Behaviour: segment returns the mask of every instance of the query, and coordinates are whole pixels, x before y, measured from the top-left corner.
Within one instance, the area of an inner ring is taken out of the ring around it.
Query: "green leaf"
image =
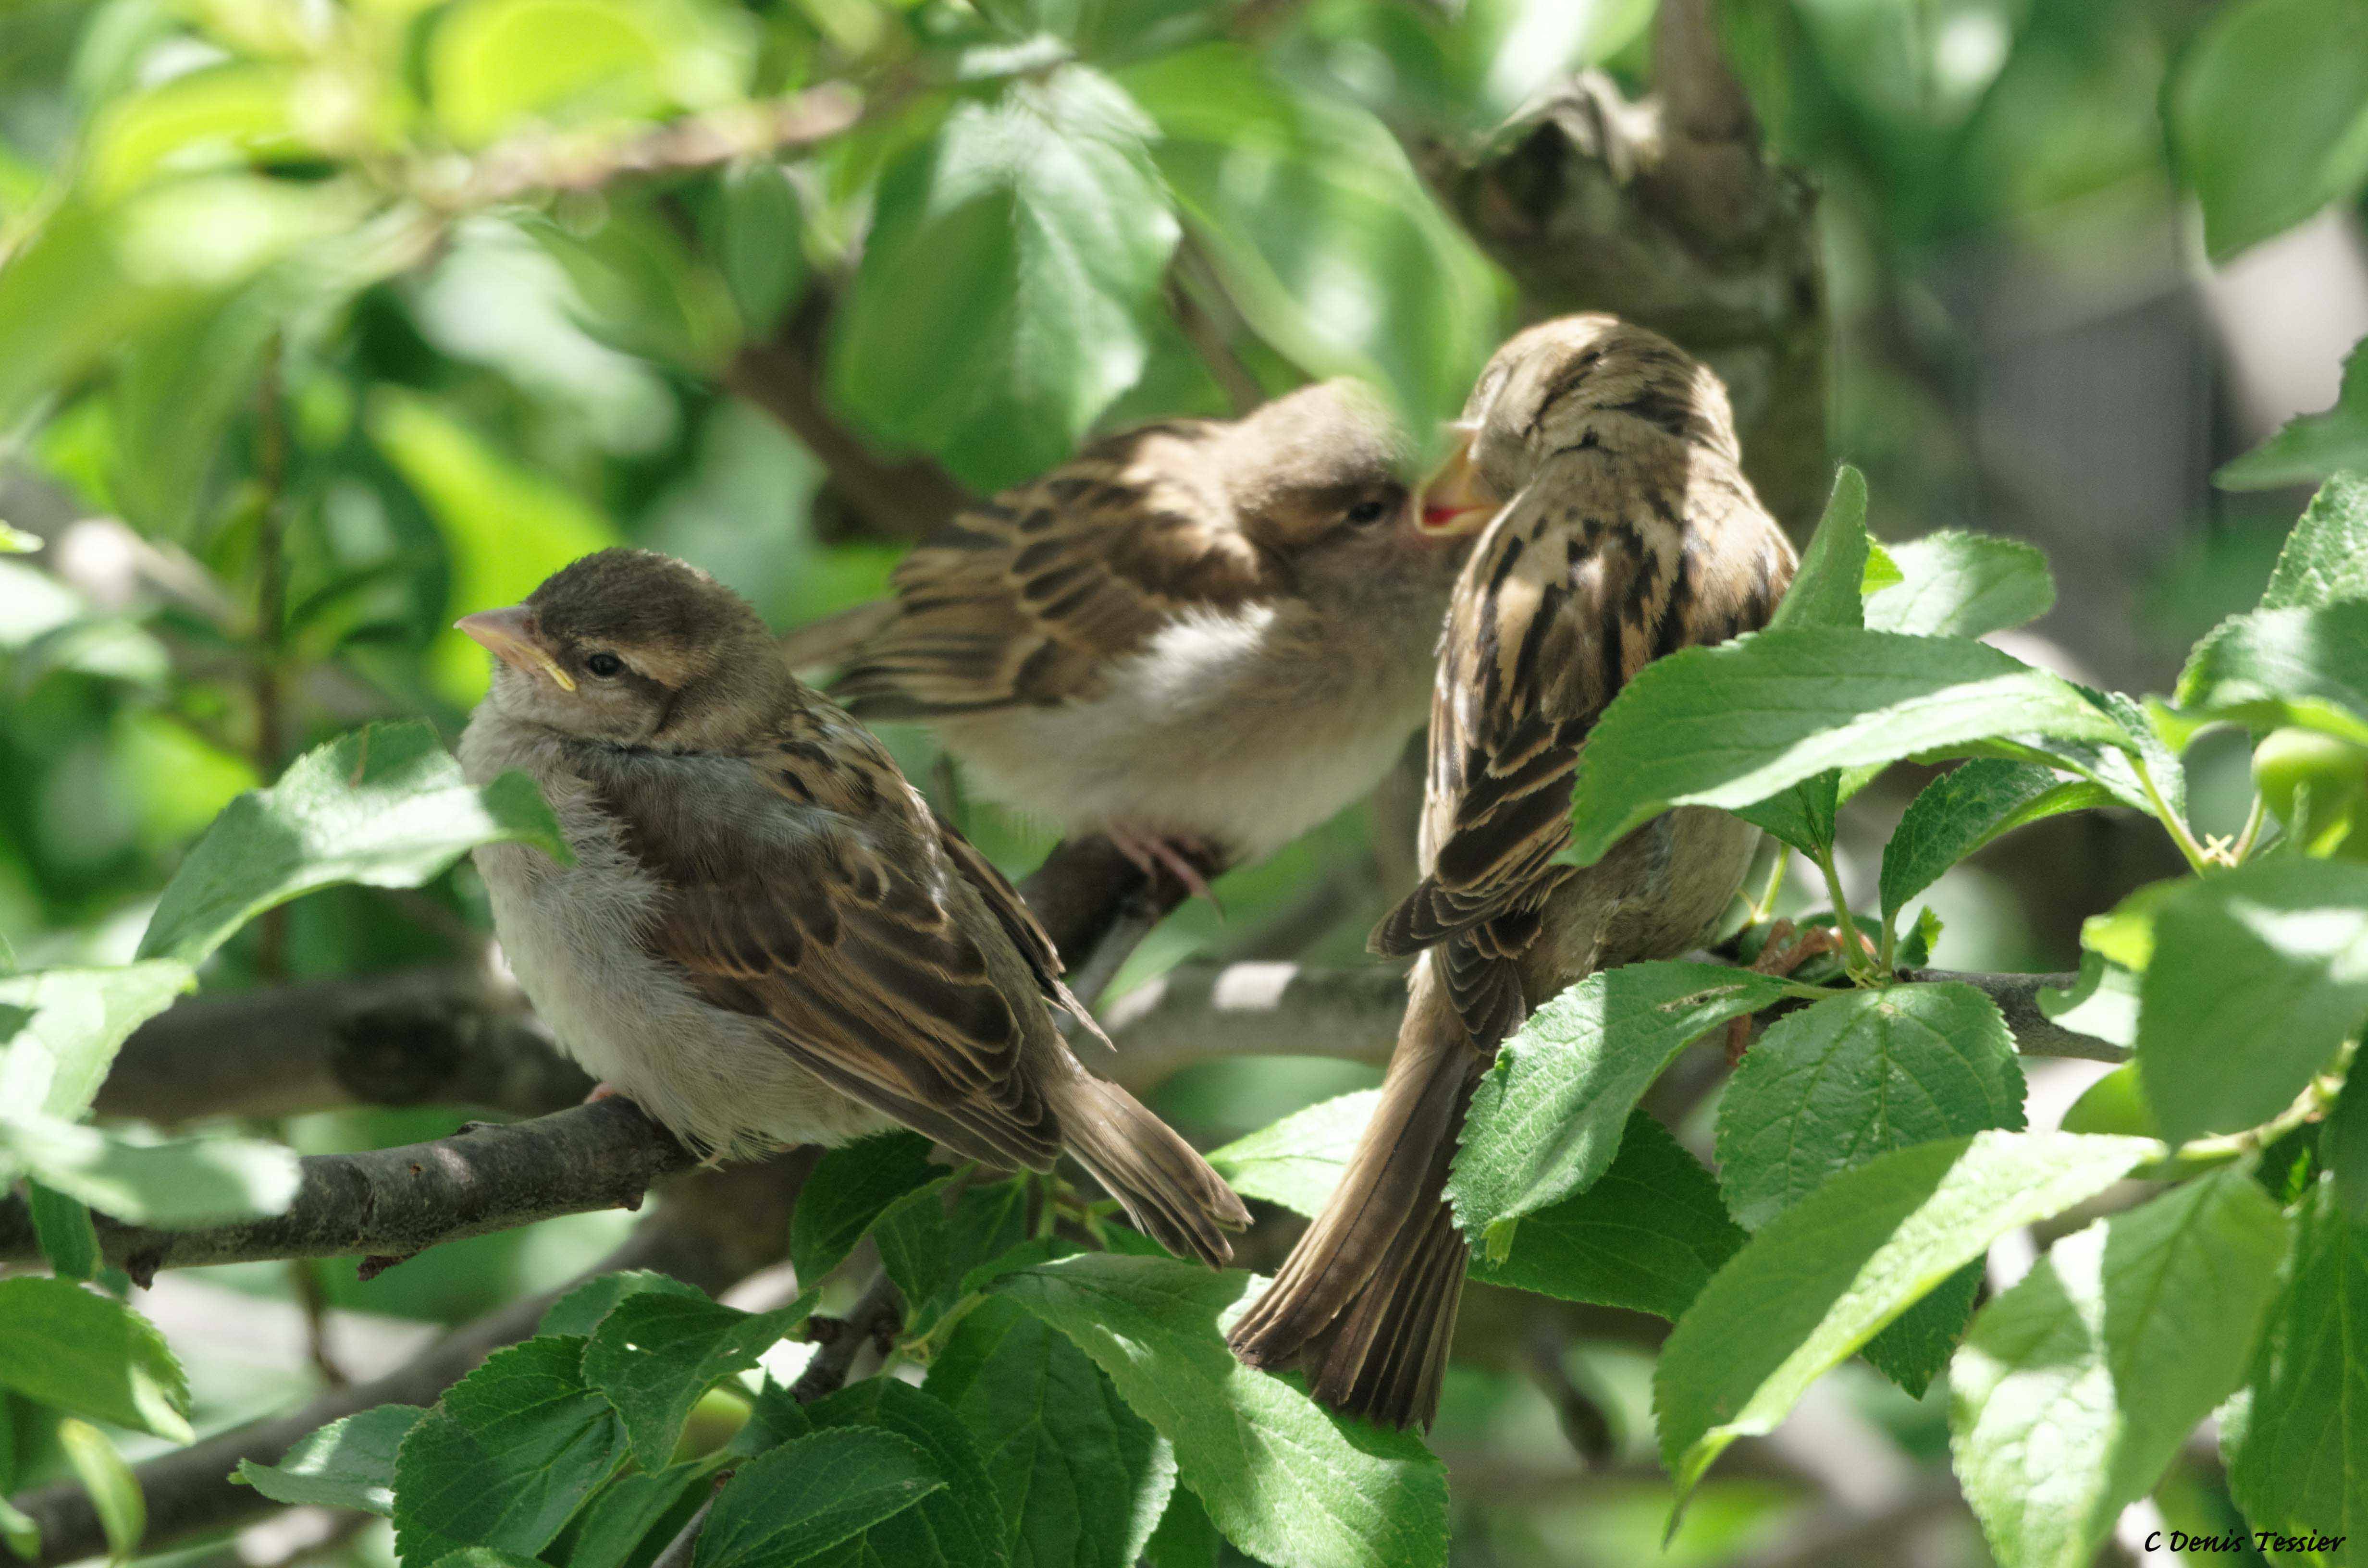
[[[621,1423],[603,1397],[586,1387],[580,1372],[585,1341],[570,1336],[540,1337],[496,1352],[472,1373],[453,1385],[402,1441],[396,1460],[393,1518],[399,1556],[405,1562],[429,1562],[464,1546],[481,1545],[531,1557],[549,1545],[628,1450]]]
[[[693,1552],[693,1568],[785,1568],[815,1561],[948,1486],[947,1479],[920,1447],[894,1433],[862,1426],[821,1430],[781,1445],[742,1464],[720,1493]]]
[[[1190,1492],[1179,1488],[1174,1493],[1155,1533],[1146,1544],[1142,1558],[1144,1568],[1217,1568],[1223,1541],[1206,1510]]]
[[[97,1427],[70,1417],[58,1423],[57,1437],[65,1457],[91,1499],[114,1561],[121,1563],[135,1555],[147,1526],[146,1501],[136,1477],[108,1437]]]
[[[242,1138],[214,1137],[140,1142],[99,1129],[42,1116],[15,1117],[0,1112],[0,1156],[12,1156],[35,1176],[58,1191],[125,1222],[168,1229],[188,1228],[284,1213],[301,1187],[301,1167],[297,1154],[285,1145]]]
[[[189,965],[168,960],[110,968],[61,969],[0,977],[0,1105],[19,1110],[35,1108],[65,1120],[76,1119],[88,1108],[122,1043],[140,1024],[162,1012],[195,983]]]
[[[657,205],[619,191],[609,197],[606,219],[588,233],[538,216],[521,219],[519,226],[564,268],[580,304],[573,313],[581,328],[596,340],[622,351],[679,368],[703,379],[717,380],[741,340],[741,324],[728,281]]]
[[[1267,1282],[1235,1271],[1212,1271],[1174,1260],[1089,1253],[1008,1275],[993,1288],[1072,1339],[1109,1376],[1127,1403],[1174,1446],[1179,1478],[1201,1501],[1223,1533],[1245,1551],[1278,1568],[1440,1568],[1447,1558],[1447,1493],[1443,1470],[1415,1436],[1336,1419],[1290,1382],[1241,1366],[1223,1343],[1222,1324]]]
[[[1365,109],[1288,81],[1240,43],[1222,42],[1162,51],[1117,74],[1162,133],[1152,152],[1188,226],[1231,304],[1256,335],[1311,376],[1352,375],[1384,391],[1419,442],[1459,410],[1483,364],[1505,334],[1509,290],[1458,224],[1442,213],[1395,134]]]
[[[1950,1422],[1956,1471],[1999,1562],[2038,1568],[2086,1568],[2124,1506],[2149,1493],[2190,1431],[2240,1383],[2274,1291],[2289,1231],[2284,1216],[2243,1170],[2223,1169],[2058,1241],[2023,1279],[1984,1309],[1952,1367]]]
[[[191,1441],[186,1380],[163,1336],[151,1323],[121,1302],[64,1279],[22,1277],[0,1279],[0,1386],[69,1413],[116,1426],[147,1431],[177,1442]]]
[[[894,1132],[863,1139],[825,1153],[803,1187],[791,1221],[790,1256],[800,1282],[815,1285],[846,1257],[880,1214],[900,1197],[941,1176],[945,1170],[929,1163],[930,1142],[916,1133]]]
[[[1646,665],[1624,687],[1588,736],[1574,790],[1572,861],[1589,865],[1631,830],[1673,805],[1747,806],[1825,770],[1932,754],[2000,737],[2059,737],[2121,746],[2135,744],[2120,724],[2069,684],[1979,643],[1848,629],[1803,628],[1762,632],[1716,648],[1688,648]]]
[[[41,1544],[41,1534],[38,1522],[14,1506],[5,1496],[0,1496],[0,1544],[4,1544],[20,1560],[29,1563],[39,1560]],[[1162,1568],[1156,1562],[1153,1568]]]
[[[301,1438],[278,1461],[267,1465],[246,1458],[239,1461],[235,1477],[274,1502],[357,1509],[390,1517],[393,1512],[397,1454],[402,1441],[427,1412],[417,1406],[388,1403],[335,1421]]]
[[[818,1561],[835,1568],[1007,1568],[1006,1521],[995,1487],[969,1430],[941,1399],[896,1379],[873,1377],[845,1388],[805,1408],[804,1414],[816,1428],[844,1427],[885,1430],[916,1445],[947,1483],[946,1488],[922,1498],[914,1507],[872,1526],[860,1549],[845,1548]]]
[[[2263,609],[2319,608],[2342,601],[2368,598],[2368,475],[2340,472],[2322,486],[2285,540],[2259,607]],[[2368,394],[2368,376],[2363,376],[2362,394]]]
[[[2113,803],[2111,794],[2094,782],[2065,779],[2053,769],[2033,764],[1994,759],[1976,759],[1966,762],[1927,785],[1910,804],[1884,850],[1880,887],[1884,923],[1890,927],[1909,901],[1935,882],[1954,864],[2014,829],[2059,813]]]
[[[2329,1173],[2337,1209],[2346,1221],[2368,1228],[2368,1087],[2355,1088],[2355,1085],[2368,1085],[2368,1075],[2350,1074],[2328,1118],[2322,1142],[2321,1164]]]
[[[1971,985],[1947,982],[1841,994],[1774,1021],[1748,1052],[1721,1099],[1717,1138],[1720,1181],[1729,1210],[1743,1225],[1757,1230],[1842,1171],[1858,1168],[1882,1153],[1922,1142],[2021,1126],[2024,1085],[2009,1031],[1996,1005]]]
[[[426,62],[430,101],[443,128],[465,146],[480,146],[529,119],[573,126],[655,117],[666,108],[718,103],[744,92],[748,70],[744,49],[721,30],[702,27],[700,8],[619,0],[470,0],[443,16],[431,35]]]
[[[1344,1095],[1313,1105],[1207,1153],[1208,1164],[1242,1196],[1272,1202],[1311,1217],[1319,1212],[1339,1178],[1355,1144],[1381,1096],[1378,1088]]]
[[[1516,1220],[1584,1189],[1610,1165],[1636,1101],[1681,1047],[1725,1021],[1767,1006],[1782,996],[1782,981],[1725,966],[1677,962],[1635,964],[1591,975],[1536,1010],[1504,1048],[1474,1093],[1447,1191],[1459,1225],[1501,1262]]]
[[[1770,1432],[1811,1384],[2007,1232],[2080,1203],[2162,1150],[2154,1141],[1996,1131],[1896,1151],[1835,1179],[1772,1221],[1716,1276],[1683,1316],[1664,1348],[1654,1381],[1662,1450],[1682,1504],[1711,1462],[1737,1437]]]
[[[974,1439],[1001,1505],[1012,1561],[1042,1568],[1133,1568],[1175,1494],[1176,1462],[1172,1447],[1124,1404],[1108,1377],[1071,1341],[1010,1301],[989,1298],[967,1312],[930,1366],[923,1389],[952,1408]]]
[[[2350,599],[2319,607],[2266,609],[2231,618],[2196,646],[2178,683],[2177,700],[2181,717],[2193,722],[2233,720],[2261,731],[2290,723],[2321,731],[2368,745],[2368,599]]]
[[[1148,352],[1139,319],[1156,292],[1179,233],[1143,144],[1155,129],[1121,89],[1096,72],[1073,63],[1008,86],[996,101],[959,101],[933,136],[896,157],[880,177],[874,222],[849,295],[836,314],[828,378],[835,398],[885,440],[930,450],[966,483],[991,492],[1034,475],[1069,455],[1100,413],[1141,375]]]
[[[1526,1290],[1570,1301],[1648,1312],[1675,1321],[1745,1241],[1744,1232],[1728,1219],[1713,1178],[1654,1117],[1640,1109],[1631,1114],[1613,1162],[1585,1190],[1520,1220],[1508,1254],[1499,1264],[1475,1256],[1470,1277],[1486,1283]]]
[[[965,1187],[955,1199],[950,1214],[945,1198],[950,1176],[896,1199],[873,1224],[872,1233],[883,1267],[905,1300],[905,1333],[911,1336],[926,1335],[959,1298],[970,1292],[967,1277],[1028,1238],[1028,1184],[1020,1179]]]
[[[669,1522],[693,1486],[711,1482],[715,1472],[714,1461],[702,1458],[653,1472],[630,1471],[602,1488],[584,1511],[566,1551],[567,1568],[626,1568],[652,1531]]]
[[[636,1460],[646,1472],[667,1465],[689,1413],[707,1391],[730,1374],[755,1367],[760,1356],[808,1316],[814,1303],[811,1292],[778,1311],[753,1314],[699,1297],[655,1290],[625,1295],[603,1316],[584,1350],[581,1366],[583,1383],[607,1399],[621,1422]]]
[[[40,549],[43,542],[40,537],[0,521],[0,553],[25,553]]]
[[[1833,845],[1836,815],[1840,802],[1840,770],[1827,770],[1756,803],[1733,809],[1735,814],[1815,859],[1828,852]]]
[[[1867,597],[1864,623],[1868,629],[1934,637],[1975,638],[2025,624],[2045,614],[2054,605],[2056,591],[2044,553],[2032,545],[1995,536],[1945,529],[1889,548],[1888,553],[1902,581]]]
[[[1906,581],[1904,574],[1884,545],[1870,537],[1865,569],[1861,583],[1861,598]]]
[[[552,814],[529,778],[507,773],[482,789],[469,784],[427,723],[408,722],[372,725],[305,753],[270,788],[240,795],[191,850],[161,898],[142,943],[142,957],[172,956],[192,964],[202,961],[248,919],[304,892],[344,881],[385,887],[420,886],[475,846],[509,840],[532,845],[564,864],[574,860]]]
[[[32,1179],[24,1184],[27,1206],[40,1249],[58,1278],[85,1282],[97,1277],[102,1263],[97,1233],[86,1206]]]
[[[2337,401],[2329,410],[2294,416],[2279,431],[2246,453],[2220,466],[2213,479],[2219,488],[2236,491],[2275,489],[2309,483],[2342,481],[2356,492],[2362,480],[2341,471],[2368,469],[2368,340],[2362,341],[2347,355]]]
[[[2332,200],[2355,191],[2368,168],[2368,16],[2349,0],[2248,0],[2214,9],[2175,62],[2164,94],[2165,112],[2176,164],[2203,203],[2207,249],[2216,262],[2301,222]]]
[[[803,219],[797,195],[785,168],[776,161],[761,159],[729,167],[721,181],[716,253],[746,335],[755,340],[770,335],[803,288],[806,275],[802,239]]]
[[[2222,1440],[2231,1494],[2252,1527],[2299,1535],[2345,1535],[2356,1543],[2368,1527],[2368,1362],[2357,1354],[2357,1325],[2368,1319],[2368,1233],[2343,1221],[2329,1187],[2322,1181],[2297,1208],[2294,1246],[2243,1392],[2222,1414]]]
[[[2257,861],[2209,879],[2182,883],[2162,903],[2155,920],[2153,957],[2143,976],[2136,1057],[2142,1085],[2168,1139],[2174,1142],[2251,1127],[2284,1110],[2368,1014],[2368,865],[2279,857]]]
[[[704,1301],[705,1297],[696,1287],[655,1270],[630,1270],[600,1274],[571,1290],[546,1311],[536,1331],[540,1336],[569,1335],[589,1339],[605,1317],[620,1301],[638,1293],[661,1292]]]
[[[2077,983],[2068,989],[2043,988],[2036,993],[2036,1004],[2042,1014],[2066,1028],[2125,1047],[2134,1045],[2136,1036],[2139,981],[2135,973],[2093,950],[2083,950]]]
[[[1846,463],[1839,469],[1833,491],[1792,584],[1769,622],[1770,629],[1814,626],[1860,628],[1865,624],[1862,591],[1871,559],[1871,543],[1865,526],[1869,494],[1862,473]]]

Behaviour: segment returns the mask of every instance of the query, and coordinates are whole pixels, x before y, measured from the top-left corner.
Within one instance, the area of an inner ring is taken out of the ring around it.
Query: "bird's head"
[[[1659,335],[1607,314],[1588,313],[1555,318],[1526,329],[1505,343],[1485,368],[1453,430],[1455,445],[1448,460],[1422,488],[1423,526],[1446,531],[1464,526],[1475,514],[1483,524],[1553,456],[1605,440],[1605,416],[1626,416],[1678,438],[1738,457],[1731,411],[1717,376]]]
[[[700,749],[759,717],[788,679],[764,624],[746,600],[697,568],[657,552],[619,548],[589,554],[550,576],[522,605],[464,615],[455,626],[491,651],[496,661],[488,703],[503,715],[583,738],[675,749]]]

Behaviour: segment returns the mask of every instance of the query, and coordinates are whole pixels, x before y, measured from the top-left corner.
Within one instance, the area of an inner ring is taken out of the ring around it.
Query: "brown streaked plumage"
[[[1416,526],[1400,471],[1407,453],[1380,408],[1352,382],[1303,388],[1239,421],[1169,420],[1106,438],[1061,469],[973,508],[914,551],[899,568],[887,606],[865,606],[789,639],[793,663],[844,663],[833,690],[859,717],[928,722],[986,795],[1074,832],[1106,831],[1142,858],[1188,845],[1235,862],[1260,858],[1370,790],[1422,719],[1440,627],[1465,539]]]
[[[1531,1008],[1597,969],[1683,952],[1720,916],[1742,877],[1757,832],[1725,814],[1689,808],[1656,818],[1585,869],[1554,863],[1565,844],[1572,777],[1589,729],[1621,687],[1652,658],[1763,626],[1790,582],[1795,555],[1745,480],[1725,393],[1714,375],[1658,335],[1603,315],[1552,320],[1515,336],[1489,363],[1466,408],[1470,441],[1440,488],[1505,498],[1460,577],[1448,619],[1432,711],[1421,883],[1374,932],[1377,951],[1421,955],[1381,1103],[1330,1202],[1231,1338],[1252,1366],[1306,1365],[1319,1399],[1399,1426],[1434,1414],[1468,1254],[1441,1196],[1473,1084]]]
[[[460,624],[498,656],[494,687],[464,733],[460,755],[472,778],[521,767],[539,781],[578,858],[570,868],[515,844],[478,851],[506,956],[564,1048],[686,1141],[721,1155],[803,1142],[836,1143],[901,1122],[970,1158],[1042,1170],[1065,1148],[1164,1245],[1219,1264],[1231,1255],[1223,1232],[1247,1221],[1240,1201],[1185,1142],[1120,1088],[1086,1072],[1055,1030],[1052,1008],[1075,1010],[1052,945],[1008,881],[924,802],[868,731],[789,675],[757,617],[737,596],[683,563],[643,551],[604,551],[561,571],[519,608],[469,616]]]

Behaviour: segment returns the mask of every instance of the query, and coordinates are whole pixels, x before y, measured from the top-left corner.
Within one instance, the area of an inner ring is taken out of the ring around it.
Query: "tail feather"
[[[1250,1217],[1241,1199],[1184,1140],[1119,1085],[1080,1071],[1059,1092],[1058,1113],[1068,1151],[1123,1208],[1137,1228],[1177,1255],[1194,1256],[1219,1268],[1232,1258],[1232,1246],[1224,1233],[1246,1228]]]
[[[1301,1240],[1269,1290],[1235,1327],[1229,1342],[1244,1362],[1256,1367],[1305,1366],[1312,1373],[1318,1397],[1342,1410],[1397,1425],[1428,1424],[1433,1415],[1460,1297],[1467,1249],[1440,1198],[1473,1086],[1485,1062],[1434,971],[1435,954],[1418,965],[1407,1015],[1377,1109],[1328,1205]]]

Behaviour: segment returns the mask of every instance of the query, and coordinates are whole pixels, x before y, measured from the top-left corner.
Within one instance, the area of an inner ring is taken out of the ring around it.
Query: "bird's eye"
[[[622,661],[615,654],[605,652],[592,653],[586,659],[585,666],[588,673],[597,677],[607,678],[616,676],[623,667]]]
[[[1364,525],[1378,521],[1387,514],[1390,508],[1385,502],[1376,499],[1362,502],[1350,508],[1346,515],[1347,520],[1352,524]]]

